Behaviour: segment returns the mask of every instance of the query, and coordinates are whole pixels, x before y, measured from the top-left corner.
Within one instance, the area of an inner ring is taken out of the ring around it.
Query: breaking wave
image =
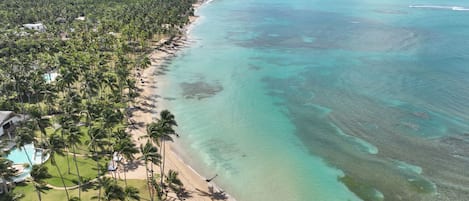
[[[469,8],[460,6],[450,6],[432,5],[409,5],[409,8],[413,8],[430,9],[436,9],[445,10],[462,11],[469,11]]]

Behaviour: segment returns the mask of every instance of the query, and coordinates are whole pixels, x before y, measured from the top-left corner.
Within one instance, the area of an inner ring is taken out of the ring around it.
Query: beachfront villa
[[[11,132],[13,128],[14,124],[15,124],[21,120],[21,116],[12,111],[0,111],[0,136],[7,135],[9,136],[9,139],[11,139]]]
[[[42,23],[35,23],[33,24],[23,24],[23,28],[24,27],[28,29],[41,32],[45,32],[46,28]]]
[[[43,77],[48,84],[56,80],[56,79],[58,75],[57,70],[52,70],[54,71],[50,71],[44,74]]]
[[[42,150],[35,148],[33,144],[29,144],[24,146],[20,149],[14,147],[14,143],[11,142],[13,137],[12,134],[14,127],[18,122],[22,121],[22,115],[16,113],[12,111],[0,111],[0,137],[4,136],[5,141],[10,142],[0,150],[0,154],[5,154],[4,151],[8,151],[6,158],[14,163],[12,168],[17,169],[17,173],[12,179],[12,181],[4,181],[0,178],[0,194],[9,191],[13,187],[15,183],[21,182],[28,178],[32,169],[32,165],[36,164],[40,164],[48,159],[48,155],[42,156]],[[29,160],[27,156],[26,151],[31,157]],[[7,139],[4,135],[8,135]]]

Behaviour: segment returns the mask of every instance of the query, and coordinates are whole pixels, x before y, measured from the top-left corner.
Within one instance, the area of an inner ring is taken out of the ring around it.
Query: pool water
[[[29,172],[30,173],[32,169],[32,165],[39,164],[40,164],[48,159],[48,156],[44,157],[42,157],[42,150],[36,150],[33,144],[30,144],[26,145],[20,149],[16,148],[12,149],[7,157],[9,160],[13,161],[13,164],[30,164],[27,168],[25,168],[23,172],[13,179],[14,182],[19,182],[23,181],[28,177],[30,176]],[[32,164],[28,163],[30,163],[25,152],[27,152]]]

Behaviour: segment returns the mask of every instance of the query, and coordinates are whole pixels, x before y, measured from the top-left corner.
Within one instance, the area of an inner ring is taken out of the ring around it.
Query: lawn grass
[[[88,130],[89,130],[87,126],[80,126],[79,128],[82,135],[80,139],[81,140],[81,144],[78,145],[77,150],[77,154],[81,154],[84,155],[89,154],[90,150],[89,152],[88,144],[87,144],[90,140],[89,136],[88,135]],[[48,127],[45,129],[48,136],[54,134],[52,133],[56,133],[58,135],[60,135],[60,128],[57,130],[56,130],[52,127]],[[42,139],[41,133],[38,129],[37,131],[36,129],[35,134],[38,140]]]
[[[86,126],[80,126],[80,132],[83,134],[80,139],[81,140],[81,144],[77,146],[77,153],[82,154],[90,154],[89,148],[88,145],[89,140],[90,142],[90,137],[88,136],[88,132],[89,128]]]
[[[56,155],[55,158],[59,168],[63,175],[66,186],[73,186],[78,184],[78,180],[76,171],[75,166],[72,155],[69,155],[70,165],[70,175],[68,172],[67,160],[65,156]],[[83,156],[77,156],[78,166],[79,171],[81,176],[84,180],[88,180],[96,178],[97,174],[96,166],[96,162],[90,158]],[[48,183],[54,186],[58,186],[59,187],[63,186],[61,179],[55,166],[51,164],[50,158],[45,164],[48,168],[48,172],[53,176],[45,180]]]
[[[19,184],[15,187],[14,192],[23,194],[24,196],[20,201],[33,201],[38,200],[37,194],[32,184],[30,183],[22,183],[24,184]],[[47,189],[41,194],[42,200],[47,201],[59,201],[66,200],[66,195],[64,190]],[[132,186],[136,188],[140,191],[139,194],[141,197],[141,201],[149,201],[149,195],[147,189],[145,180],[127,180],[128,186]],[[92,198],[98,195],[98,190],[93,187],[88,189],[82,190],[81,196],[81,200],[85,201],[96,200]],[[70,197],[78,196],[78,189],[73,190],[69,190]],[[124,187],[124,181],[118,181],[120,186]]]

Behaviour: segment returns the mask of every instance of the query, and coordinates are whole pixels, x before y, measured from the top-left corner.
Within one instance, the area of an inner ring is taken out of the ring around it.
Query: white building
[[[57,71],[55,70],[44,74],[43,77],[48,84],[56,80],[56,79],[58,75]]]
[[[0,136],[5,135],[3,134],[8,134],[10,137],[11,139],[10,133],[9,133],[13,127],[17,122],[21,121],[21,116],[17,114],[12,111],[0,111]]]
[[[41,32],[45,32],[46,28],[42,23],[37,23],[33,24],[23,24],[23,28],[24,27],[28,29],[37,31]]]

